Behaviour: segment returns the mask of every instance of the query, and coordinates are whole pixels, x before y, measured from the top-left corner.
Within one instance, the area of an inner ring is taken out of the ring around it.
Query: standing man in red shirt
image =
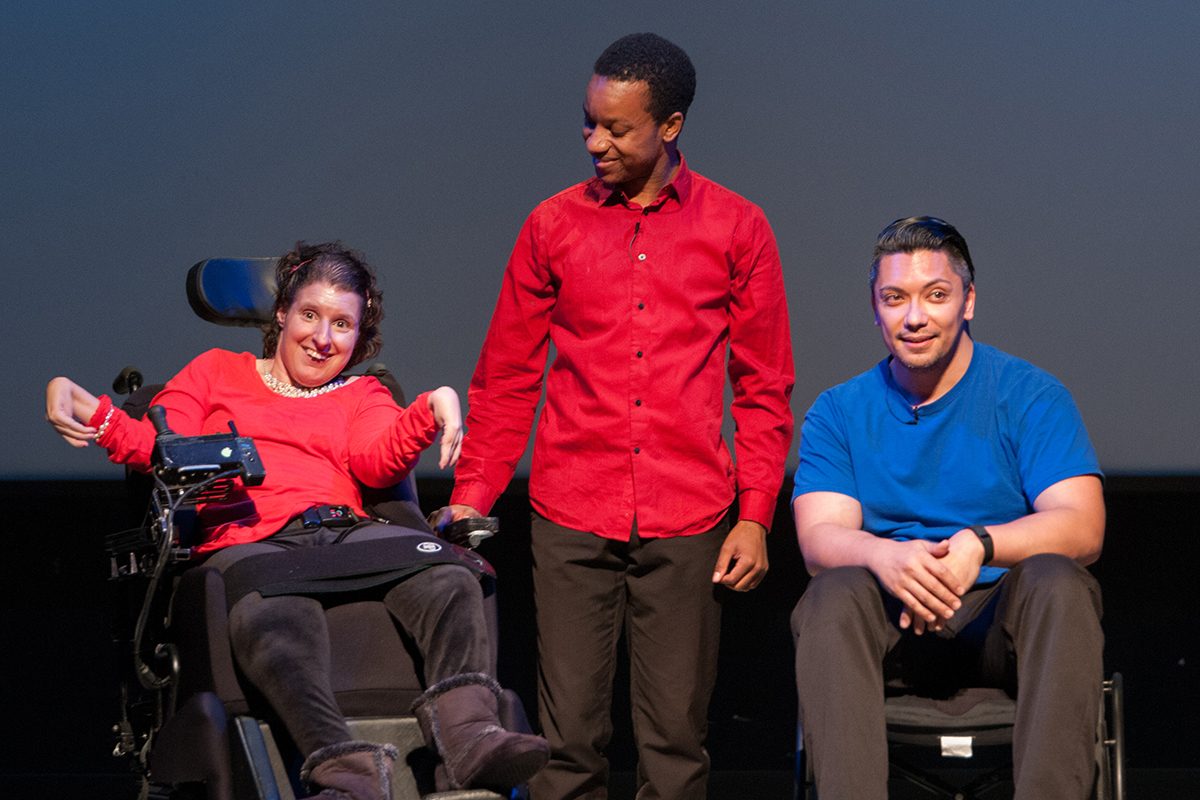
[[[468,429],[451,506],[455,518],[487,512],[509,482],[526,446],[541,391],[550,342],[557,352],[546,377],[546,401],[536,434],[530,483],[533,565],[538,627],[540,723],[553,751],[550,763],[531,783],[535,800],[606,797],[614,659],[622,627],[628,636],[634,727],[639,755],[638,798],[704,798],[709,762],[705,746],[707,708],[715,681],[722,587],[745,592],[758,586],[768,568],[766,542],[793,430],[789,401],[794,379],[785,293],[776,242],[762,210],[735,193],[691,171],[676,146],[695,88],[695,71],[685,51],[655,34],[633,34],[614,42],[596,61],[583,104],[583,136],[596,176],[559,193],[535,207],[518,236],[469,392]],[[726,370],[732,387],[735,465],[722,437]]]

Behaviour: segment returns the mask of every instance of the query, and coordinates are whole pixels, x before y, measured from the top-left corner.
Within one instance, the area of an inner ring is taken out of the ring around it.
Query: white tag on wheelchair
[[[973,752],[972,747],[973,741],[973,737],[967,736],[941,736],[941,756],[951,758],[969,758],[973,757]]]

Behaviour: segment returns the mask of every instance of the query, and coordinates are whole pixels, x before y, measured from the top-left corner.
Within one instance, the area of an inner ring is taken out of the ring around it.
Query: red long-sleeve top
[[[167,423],[173,431],[186,436],[228,432],[231,419],[241,435],[253,438],[267,475],[262,486],[237,489],[228,499],[200,507],[199,517],[206,539],[196,550],[201,553],[231,545],[261,540],[280,530],[289,520],[316,504],[348,505],[363,516],[361,486],[382,487],[397,484],[415,465],[421,453],[436,438],[437,426],[424,393],[406,409],[399,409],[388,390],[373,377],[360,377],[328,393],[306,398],[285,398],[267,388],[256,368],[254,355],[214,349],[196,357],[152,401],[167,409]],[[116,409],[99,444],[108,449],[110,460],[148,472],[155,434],[150,420],[136,420]]]
[[[536,511],[556,524],[628,541],[636,517],[639,537],[691,535],[712,528],[738,496],[741,517],[770,527],[794,426],[789,404],[794,374],[782,270],[774,236],[761,209],[733,192],[693,172],[682,162],[675,176],[650,206],[640,207],[596,179],[577,184],[541,203],[526,220],[508,263],[499,297],[469,392],[468,432],[452,498],[486,513],[509,482],[529,439],[551,342],[557,352],[546,377],[546,399],[535,437],[530,485],[530,499]],[[733,396],[735,466],[722,436],[726,365]]]

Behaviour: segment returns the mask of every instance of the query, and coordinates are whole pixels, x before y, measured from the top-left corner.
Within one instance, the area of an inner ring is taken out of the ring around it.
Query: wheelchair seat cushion
[[[963,690],[948,698],[938,699],[915,695],[902,695],[888,698],[885,708],[888,729],[900,731],[923,731],[934,730],[950,734],[959,731],[987,730],[1012,727],[1015,720],[1015,701],[1000,689],[979,687]]]

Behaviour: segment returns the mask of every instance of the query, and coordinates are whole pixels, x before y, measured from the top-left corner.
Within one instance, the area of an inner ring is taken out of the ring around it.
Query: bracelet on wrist
[[[98,405],[92,416],[88,422],[89,425],[96,428],[95,440],[99,440],[107,430],[112,418],[114,411],[114,405],[111,398],[107,395],[101,395],[98,399]]]
[[[110,406],[103,420],[97,428],[95,436],[95,440],[98,442],[105,434],[111,421],[115,408],[116,407]]]

